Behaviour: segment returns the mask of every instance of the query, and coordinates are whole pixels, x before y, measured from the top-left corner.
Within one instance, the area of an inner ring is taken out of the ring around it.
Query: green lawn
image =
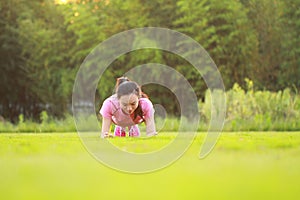
[[[191,146],[183,156],[173,164],[156,172],[144,174],[129,174],[113,170],[101,164],[87,152],[76,133],[28,134],[0,134],[0,199],[6,200],[15,199],[41,199],[45,200],[62,199],[162,199],[233,199],[270,200],[282,199],[287,200],[300,198],[300,132],[250,132],[228,133],[224,132],[213,150],[206,158],[200,160],[198,156],[205,133],[199,133]],[[165,145],[173,138],[171,133],[161,133],[157,137],[142,141],[147,150]],[[113,138],[112,142],[120,147],[134,150],[137,146],[141,149],[141,139],[125,138]]]

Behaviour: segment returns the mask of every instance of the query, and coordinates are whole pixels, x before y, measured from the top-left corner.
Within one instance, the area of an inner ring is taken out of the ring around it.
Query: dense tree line
[[[0,0],[0,7],[0,106],[0,115],[11,120],[16,120],[18,115],[22,113],[27,117],[37,118],[42,110],[46,110],[53,116],[60,117],[69,112],[74,81],[78,69],[85,58],[97,45],[114,34],[137,27],[164,27],[179,31],[191,37],[201,44],[208,52],[220,70],[226,88],[231,88],[235,82],[244,87],[246,78],[253,80],[256,88],[277,91],[288,87],[300,89],[300,10],[300,0],[228,0],[224,1],[214,0],[158,0],[154,1],[142,0],[76,0],[61,4],[56,0],[37,0],[33,1],[19,0]],[[115,78],[122,75],[135,66],[146,63],[161,63],[173,67],[184,75],[194,88],[198,98],[203,98],[206,85],[196,70],[181,57],[159,50],[139,50],[120,57],[113,62],[101,78],[96,95],[99,106],[105,97],[111,94],[115,83]],[[157,88],[153,90],[150,85],[143,88],[153,100],[162,104],[172,113],[176,114],[178,109],[177,104],[169,104],[170,100],[175,102],[174,97],[166,88]]]

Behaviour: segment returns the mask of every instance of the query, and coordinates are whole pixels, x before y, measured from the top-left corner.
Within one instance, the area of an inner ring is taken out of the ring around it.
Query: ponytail
[[[148,95],[141,91],[141,96],[142,98],[146,98],[149,99]]]
[[[131,81],[126,77],[123,76],[118,78],[117,79],[115,87],[115,91],[117,91],[117,89],[119,86],[121,84],[125,82]]]

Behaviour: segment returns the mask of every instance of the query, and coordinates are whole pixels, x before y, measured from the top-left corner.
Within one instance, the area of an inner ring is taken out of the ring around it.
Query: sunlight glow
[[[55,0],[55,4],[65,4],[69,2],[69,0]]]
[[[81,0],[54,0],[54,3],[59,5],[64,4],[73,3],[82,4],[84,5],[88,2],[90,1]],[[92,0],[91,2],[97,3],[98,2],[102,2],[100,1],[104,2],[105,5],[108,5],[110,2],[110,0]]]

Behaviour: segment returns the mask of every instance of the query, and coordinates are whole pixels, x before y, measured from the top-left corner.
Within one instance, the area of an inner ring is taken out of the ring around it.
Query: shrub
[[[282,91],[275,92],[267,91],[255,91],[253,88],[253,81],[246,79],[247,86],[247,90],[242,89],[238,84],[234,84],[233,88],[226,92],[226,117],[224,130],[240,131],[241,130],[256,131],[283,130],[300,130],[298,119],[300,115],[300,98],[298,92],[294,93],[288,88]],[[210,96],[211,92],[209,89],[206,93],[204,102],[199,102],[199,106],[201,111],[201,118],[205,120],[206,124],[211,119],[211,100]]]

